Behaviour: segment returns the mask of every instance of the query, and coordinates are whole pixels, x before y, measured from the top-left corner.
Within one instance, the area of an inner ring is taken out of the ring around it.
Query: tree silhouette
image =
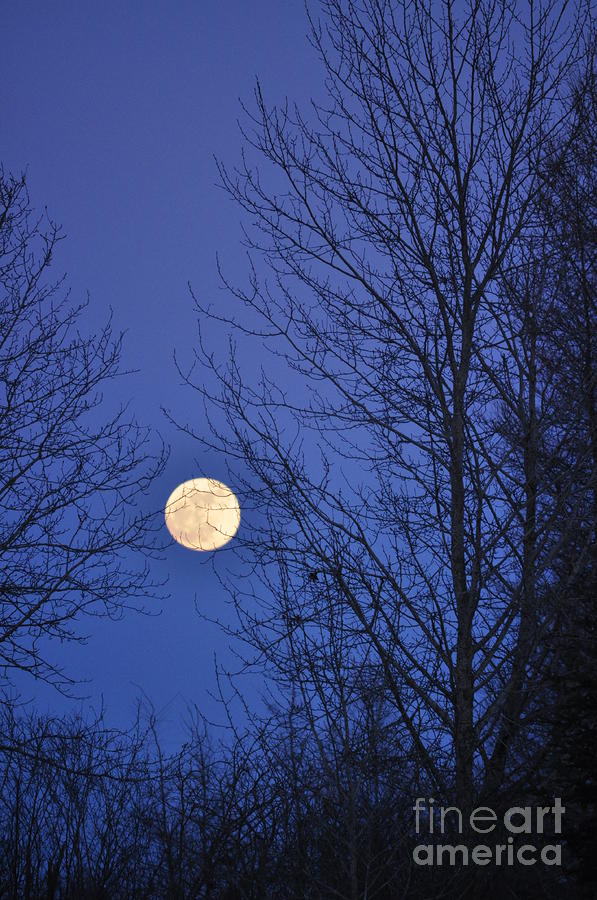
[[[164,464],[163,451],[151,456],[149,431],[139,427],[123,408],[112,414],[102,404],[102,391],[118,377],[122,336],[113,338],[109,322],[99,333],[86,336],[79,333],[81,307],[72,304],[62,282],[48,281],[49,269],[61,235],[57,226],[43,215],[35,217],[31,211],[25,180],[0,172],[0,567],[0,672],[7,679],[16,668],[65,689],[70,680],[57,663],[48,639],[81,639],[77,627],[81,614],[118,616],[126,606],[148,598],[152,590],[147,561],[154,542],[152,517],[137,501]]]
[[[559,4],[531,2],[524,15],[506,2],[472,4],[327,0],[322,23],[312,20],[311,39],[323,62],[328,97],[306,115],[294,107],[268,108],[259,84],[244,132],[245,153],[239,170],[220,169],[224,185],[249,216],[250,289],[228,286],[238,305],[216,310],[197,300],[201,314],[234,329],[239,340],[252,336],[272,349],[275,374],[251,381],[233,348],[228,366],[202,341],[196,360],[212,373],[186,379],[203,395],[213,431],[196,433],[205,446],[227,448],[254,518],[242,544],[262,582],[232,586],[240,622],[237,633],[285,680],[302,670],[312,682],[312,669],[333,672],[339,643],[343,664],[357,672],[367,665],[380,672],[399,721],[420,791],[456,801],[462,809],[517,777],[514,756],[539,671],[537,588],[549,576],[556,552],[558,501],[549,514],[538,513],[536,391],[533,308],[527,308],[526,333],[521,332],[524,298],[511,310],[506,287],[516,272],[522,245],[536,230],[538,194],[549,189],[539,169],[550,141],[565,140],[569,77],[579,56],[579,21]],[[515,446],[498,419],[504,411],[523,435]]]

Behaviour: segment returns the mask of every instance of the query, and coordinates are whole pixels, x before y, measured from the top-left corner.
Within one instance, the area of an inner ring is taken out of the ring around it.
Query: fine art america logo
[[[549,866],[561,865],[561,844],[543,844],[539,847],[528,838],[529,843],[523,843],[523,835],[560,835],[562,830],[562,817],[565,811],[560,798],[555,798],[553,806],[524,807],[516,806],[509,808],[501,817],[490,807],[481,806],[473,810],[468,818],[471,831],[481,835],[487,835],[495,831],[496,827],[503,836],[502,841],[493,845],[480,843],[471,848],[462,843],[451,844],[437,843],[438,837],[448,832],[463,835],[463,815],[461,810],[454,806],[436,808],[434,799],[417,798],[414,805],[416,833],[420,836],[422,827],[431,838],[432,842],[418,844],[413,851],[414,862],[421,866],[448,865],[484,865],[510,866],[517,864],[531,866],[539,862]]]

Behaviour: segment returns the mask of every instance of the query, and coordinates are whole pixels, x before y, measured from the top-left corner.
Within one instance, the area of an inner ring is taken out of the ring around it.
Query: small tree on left
[[[82,640],[78,621],[83,614],[119,617],[127,606],[138,606],[157,589],[150,576],[149,559],[155,551],[154,519],[140,498],[164,464],[164,448],[156,449],[149,430],[140,427],[124,406],[107,412],[102,393],[120,374],[121,335],[113,336],[110,321],[96,334],[83,335],[79,329],[84,304],[73,304],[62,280],[51,281],[48,268],[62,233],[46,215],[33,215],[24,178],[16,178],[0,169],[0,678],[7,684],[17,668],[65,690],[71,681],[53,656],[51,639]]]

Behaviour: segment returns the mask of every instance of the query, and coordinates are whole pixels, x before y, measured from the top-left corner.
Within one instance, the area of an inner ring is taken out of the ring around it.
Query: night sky
[[[197,445],[171,426],[160,411],[163,406],[201,430],[200,399],[182,384],[173,362],[174,349],[182,361],[190,360],[196,338],[196,318],[187,282],[204,302],[227,303],[215,269],[218,252],[231,279],[242,282],[247,267],[241,242],[240,212],[218,185],[214,155],[230,166],[240,159],[239,98],[251,102],[256,75],[260,77],[267,101],[280,102],[287,95],[304,104],[322,83],[317,59],[306,41],[307,22],[302,2],[164,2],[142,3],[3,3],[3,51],[0,61],[1,155],[6,171],[26,172],[32,205],[63,225],[65,236],[51,270],[57,279],[64,271],[75,302],[91,295],[83,324],[96,329],[113,309],[115,330],[127,330],[122,365],[138,372],[122,382],[108,404],[129,398],[139,422],[156,427],[171,448],[170,461],[147,502],[158,509],[178,482],[204,474],[227,481],[226,459],[216,453],[201,454]],[[160,714],[165,740],[178,740],[180,717],[187,703],[195,703],[212,718],[218,719],[218,707],[208,694],[215,688],[214,652],[223,664],[232,664],[226,641],[216,627],[200,620],[194,605],[208,615],[226,615],[226,597],[210,566],[212,554],[198,554],[171,543],[164,527],[165,558],[153,568],[155,577],[169,579],[161,616],[126,615],[122,622],[82,619],[80,629],[91,635],[87,645],[54,645],[50,651],[71,676],[89,681],[77,689],[83,708],[98,708],[103,696],[109,723],[126,726],[134,712],[136,699],[143,691]],[[33,699],[39,709],[57,713],[77,708],[77,703],[28,678],[15,682],[23,699]]]

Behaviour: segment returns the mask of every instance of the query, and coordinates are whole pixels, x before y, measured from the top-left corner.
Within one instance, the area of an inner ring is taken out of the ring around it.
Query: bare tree
[[[141,501],[144,490],[159,472],[165,458],[161,449],[153,456],[149,431],[138,426],[123,408],[113,413],[102,402],[102,392],[118,377],[122,336],[113,337],[109,323],[99,333],[85,336],[79,331],[82,306],[73,305],[61,282],[49,281],[49,268],[60,237],[59,228],[44,216],[35,217],[30,209],[25,180],[0,172],[0,558],[2,569],[0,584],[0,670],[6,679],[15,668],[65,688],[69,681],[54,660],[47,639],[81,639],[78,625],[81,614],[120,616],[125,607],[150,597],[152,590],[147,561],[154,545],[152,518]]]
[[[106,896],[115,889],[142,883],[144,846],[141,809],[145,801],[148,773],[142,730],[133,726],[128,734],[120,734],[105,727],[101,717],[85,722],[79,716],[57,719],[24,713],[10,704],[3,704],[0,716],[3,737],[0,746],[0,776],[2,787],[0,810],[0,870],[3,896],[15,898]]]
[[[229,312],[197,303],[202,314],[272,347],[272,374],[247,382],[233,347],[228,366],[202,341],[196,364],[209,367],[221,391],[204,374],[183,373],[203,395],[213,431],[196,434],[206,446],[225,448],[238,463],[231,478],[244,489],[252,529],[245,528],[243,546],[259,573],[259,580],[234,591],[242,636],[282,678],[295,670],[296,634],[303,635],[302,657],[331,659],[340,626],[344,660],[356,671],[368,662],[382,673],[421,785],[469,809],[479,785],[495,786],[508,777],[512,746],[522,727],[529,663],[536,650],[534,586],[548,569],[552,516],[536,517],[535,423],[514,452],[496,422],[503,405],[527,421],[535,398],[527,339],[520,341],[520,317],[503,315],[504,279],[516,261],[516,247],[536,229],[536,199],[546,187],[539,170],[550,140],[565,136],[569,105],[567,78],[579,55],[579,17],[564,3],[532,1],[523,9],[506,2],[442,3],[326,0],[323,25],[312,19],[311,39],[325,67],[328,103],[313,104],[309,118],[293,107],[268,108],[259,85],[244,133],[247,150],[240,171],[220,170],[224,184],[250,217],[251,289],[230,288],[240,307]],[[522,480],[513,454],[526,453]],[[253,154],[266,163],[266,175],[253,162]],[[327,623],[330,604],[339,612]]]
[[[594,745],[597,703],[597,660],[594,635],[597,616],[597,237],[595,226],[595,199],[597,195],[597,86],[595,80],[595,42],[589,46],[583,76],[576,87],[567,153],[563,156],[555,145],[548,161],[552,189],[542,198],[541,209],[549,238],[547,265],[555,282],[548,333],[542,366],[551,384],[552,443],[558,447],[542,477],[546,492],[553,497],[563,497],[555,530],[560,538],[547,600],[552,611],[549,634],[542,639],[547,655],[548,680],[535,713],[537,721],[549,724],[549,735],[536,775],[546,790],[557,788],[568,802],[567,842],[569,867],[577,873],[579,897],[595,893],[595,878],[591,861],[594,857],[597,796]]]

